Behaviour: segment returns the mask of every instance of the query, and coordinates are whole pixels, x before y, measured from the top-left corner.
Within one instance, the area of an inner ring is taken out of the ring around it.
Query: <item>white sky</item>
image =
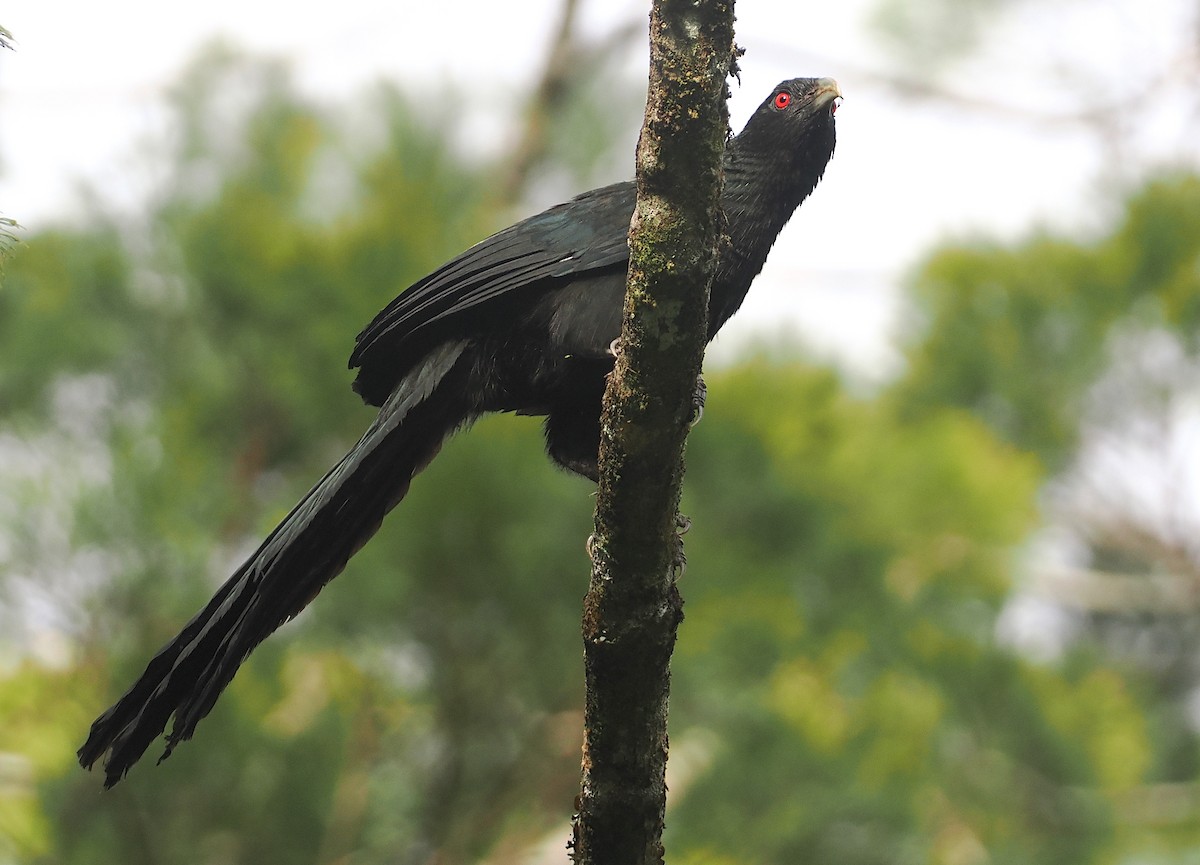
[[[757,333],[794,334],[872,377],[895,363],[886,338],[897,311],[899,275],[940,237],[985,232],[1015,237],[1035,220],[1073,227],[1092,225],[1107,208],[1097,180],[1126,177],[1148,157],[1200,158],[1188,148],[1183,105],[1166,85],[1144,95],[1137,89],[1184,46],[1196,23],[1188,0],[1070,0],[1053,4],[1019,4],[992,24],[990,48],[946,80],[965,100],[1031,112],[1027,118],[958,103],[914,101],[881,84],[874,73],[887,68],[880,45],[864,28],[872,0],[814,3],[744,0],[738,4],[738,42],[748,50],[731,107],[735,130],[776,81],[798,75],[830,75],[839,79],[847,99],[839,112],[839,148],[824,181],[784,233],[750,299],[716,346],[719,353]],[[446,79],[479,86],[481,114],[511,111],[511,95],[536,76],[561,0],[525,0],[512,4],[457,0],[436,4],[343,0],[335,6],[268,0],[211,0],[185,8],[150,0],[17,0],[2,11],[0,22],[15,34],[18,50],[0,55],[0,213],[18,219],[31,231],[69,212],[78,178],[87,178],[107,199],[124,200],[136,187],[138,144],[162,129],[162,93],[201,44],[220,34],[253,51],[290,58],[303,90],[335,100],[383,77],[412,90],[435,89]],[[1105,105],[1130,97],[1134,150],[1116,167],[1086,131],[1035,119],[1078,104],[1072,86]],[[626,20],[646,18],[647,0],[582,0],[585,31],[603,33]],[[644,52],[630,59],[630,76],[644,74]]]

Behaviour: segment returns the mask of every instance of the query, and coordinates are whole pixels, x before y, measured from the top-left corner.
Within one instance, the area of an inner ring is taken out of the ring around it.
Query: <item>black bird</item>
[[[488,411],[544,416],[548,455],[562,467],[596,480],[601,396],[614,360],[610,347],[619,335],[628,258],[627,233],[635,202],[635,185],[628,182],[597,189],[522,221],[483,240],[400,294],[358,335],[349,366],[358,370],[353,389],[381,412],[358,443],[314,487],[181,632],[155,655],[138,681],[94,723],[77,758],[88,769],[105,754],[106,788],[120,780],[175,715],[162,760],[195,730],[249,653],[278,627],[299,613],[378,529],[384,516],[407,494],[412,478],[432,460],[447,437]],[[739,307],[781,229],[821,178],[835,147],[834,112],[841,94],[834,80],[797,78],[779,84],[726,148],[722,204],[731,242],[723,246],[710,292],[709,339]]]

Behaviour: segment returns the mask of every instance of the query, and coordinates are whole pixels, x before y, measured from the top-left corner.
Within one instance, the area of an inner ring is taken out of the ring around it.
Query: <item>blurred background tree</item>
[[[381,533],[306,614],[258,649],[191,743],[106,793],[72,759],[88,724],[368,422],[344,366],[353,335],[398,289],[510,218],[521,203],[592,185],[605,171],[616,102],[639,98],[599,86],[610,47],[579,42],[549,61],[529,104],[528,135],[494,164],[455,151],[453,95],[416,98],[384,85],[337,109],[305,97],[284,66],[216,44],[188,65],[170,95],[173,133],[146,165],[155,192],[135,216],[92,200],[85,221],[35,232],[6,266],[0,308],[0,629],[9,648],[0,686],[0,862],[562,862],[579,761],[581,683],[578,629],[592,504],[589,485],[551,470],[532,419],[491,418],[449,444]],[[911,276],[903,371],[872,390],[786,346],[709,372],[710,409],[692,437],[684,509],[693,519],[673,707],[668,851],[680,863],[1114,863],[1191,861],[1200,839],[1194,711],[1197,502],[1180,473],[1194,447],[1200,178],[1183,169],[1126,185],[1110,220],[1083,237],[1042,229],[1022,240],[953,242],[930,254]],[[574,38],[575,3],[566,3],[558,44]]]
[[[0,266],[17,239],[14,230],[19,227],[18,223],[10,217],[0,217]],[[0,25],[0,49],[4,48],[11,49],[13,40],[12,33]]]

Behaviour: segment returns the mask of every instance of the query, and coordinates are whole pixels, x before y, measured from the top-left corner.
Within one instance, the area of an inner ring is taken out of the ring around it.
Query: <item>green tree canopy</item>
[[[8,616],[34,644],[0,669],[0,857],[13,862],[474,862],[527,861],[536,847],[565,843],[579,764],[581,681],[579,621],[592,502],[588,485],[554,472],[543,458],[536,421],[493,417],[450,443],[381,532],[307,613],[257,650],[191,743],[106,794],[72,759],[89,721],[368,422],[344,366],[354,333],[400,288],[504,220],[484,195],[487,167],[468,164],[391,88],[365,96],[368,112],[340,112],[304,99],[281,69],[222,50],[193,64],[173,95],[177,135],[152,168],[157,190],[145,213],[95,212],[77,227],[35,232],[8,265],[0,298],[0,449],[19,458],[0,467],[0,583]],[[910,345],[910,373],[885,394],[855,398],[833,372],[800,360],[758,357],[709,374],[709,410],[691,438],[684,510],[693,518],[672,720],[670,847],[684,863],[1110,862],[1153,845],[1130,814],[1145,784],[1165,777],[1162,747],[1141,681],[1097,654],[1077,653],[1058,665],[1029,663],[995,640],[996,622],[1037,514],[1039,486],[1078,440],[1080,394],[1103,367],[1105,335],[1129,319],[1195,333],[1195,179],[1166,179],[1133,198],[1122,228],[1089,244],[1043,236],[1015,249],[987,243],[939,252],[914,280],[925,327]],[[1195,748],[1183,735],[1172,754]]]

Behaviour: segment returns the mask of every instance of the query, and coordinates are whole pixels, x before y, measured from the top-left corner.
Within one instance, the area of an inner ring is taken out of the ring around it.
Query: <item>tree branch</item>
[[[630,231],[630,266],[619,355],[604,398],[595,533],[589,543],[593,569],[583,614],[586,695],[583,773],[574,837],[577,861],[589,865],[635,865],[663,861],[661,837],[665,810],[666,725],[670,659],[683,604],[674,582],[675,561],[682,554],[676,531],[683,467],[682,454],[707,335],[708,296],[720,233],[721,160],[728,132],[726,79],[734,61],[733,0],[654,0],[650,28],[650,79],[646,115],[637,150],[638,200]]]

